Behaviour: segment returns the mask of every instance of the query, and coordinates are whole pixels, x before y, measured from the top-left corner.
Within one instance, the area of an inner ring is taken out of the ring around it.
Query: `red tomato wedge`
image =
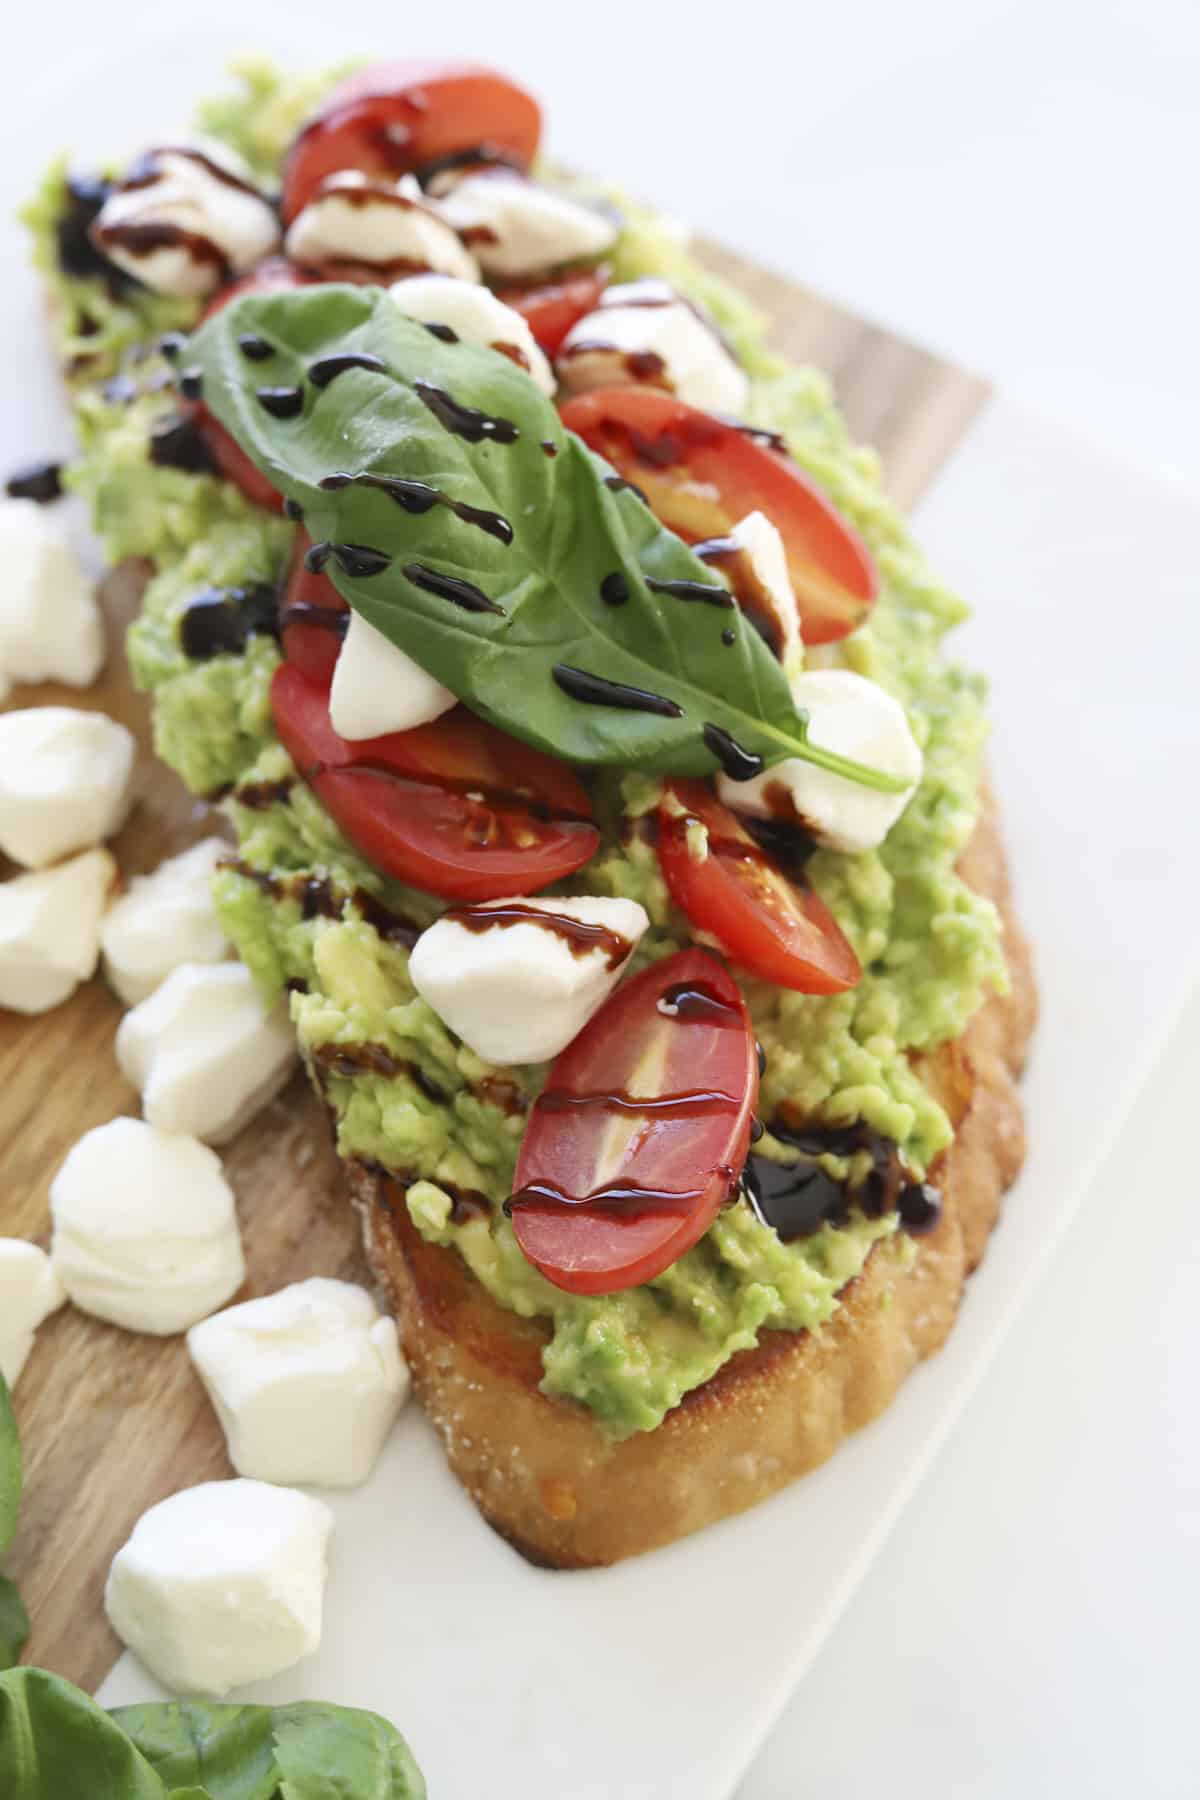
[[[277,511],[281,505],[281,497],[266,475],[262,473],[202,400],[184,402],[184,408],[196,421],[220,474],[233,483],[253,503]],[[219,291],[210,302],[202,317],[206,319],[243,294],[268,292],[311,284],[315,278],[279,256],[267,259],[248,275]]]
[[[307,569],[303,560],[312,543],[309,534],[301,528],[297,533],[288,567],[279,612],[282,645],[285,657],[311,682],[327,685],[331,680],[348,621],[349,607],[327,576]]]
[[[329,720],[328,685],[309,682],[299,668],[285,662],[273,677],[271,700],[277,732],[297,768],[350,841],[382,871],[410,885],[451,900],[480,900],[532,893],[579,869],[600,846],[586,791],[566,767],[457,708],[430,725],[354,743],[340,738]]]
[[[671,896],[694,926],[714,936],[730,959],[755,976],[803,993],[834,994],[855,987],[862,976],[858,959],[827,906],[814,891],[788,880],[735,817],[702,782],[678,780],[671,783],[658,814],[658,856]],[[687,827],[697,821],[708,833],[708,855],[700,862],[689,853]]]
[[[533,1106],[521,1145],[510,1209],[514,1232],[525,1257],[556,1286],[576,1294],[606,1294],[645,1283],[672,1264],[703,1235],[729,1195],[745,1162],[758,1094],[758,1062],[753,1026],[736,982],[719,962],[707,952],[688,949],[654,965],[619,988],[555,1062],[546,1088]]]
[[[571,398],[560,408],[563,423],[642,491],[658,520],[689,542],[721,537],[750,512],[760,509],[782,533],[805,644],[837,640],[858,625],[877,596],[878,580],[872,557],[859,536],[795,462],[752,430],[696,409],[664,391],[643,385],[600,389]]]
[[[541,112],[533,97],[498,73],[471,63],[416,57],[369,67],[340,84],[293,142],[284,165],[281,211],[285,223],[290,223],[327,177],[342,170],[356,170],[370,177],[392,179],[476,147],[527,170],[533,159],[540,139]]]
[[[595,309],[608,282],[610,272],[602,266],[596,269],[565,277],[561,280],[539,286],[506,288],[498,291],[498,298],[518,312],[526,319],[534,337],[547,356],[554,358],[570,329],[585,315]]]

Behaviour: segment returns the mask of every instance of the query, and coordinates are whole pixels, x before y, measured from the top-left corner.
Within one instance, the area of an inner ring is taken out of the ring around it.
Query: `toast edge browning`
[[[1011,990],[984,1002],[960,1037],[916,1061],[917,1070],[956,1120],[956,1137],[936,1169],[944,1206],[937,1229],[915,1243],[915,1259],[904,1267],[892,1239],[877,1244],[831,1320],[818,1332],[765,1331],[755,1349],[739,1352],[705,1384],[689,1393],[656,1430],[612,1444],[581,1405],[540,1393],[542,1327],[503,1310],[478,1284],[454,1251],[425,1243],[409,1220],[401,1186],[356,1165],[346,1165],[352,1197],[361,1217],[368,1261],[397,1318],[419,1398],[438,1433],[451,1468],[490,1524],[530,1561],[557,1569],[605,1565],[653,1549],[751,1506],[825,1462],[846,1436],[883,1412],[916,1362],[940,1348],[954,1324],[967,1276],[981,1260],[1005,1193],[1021,1166],[1026,1145],[1017,1081],[1034,1024],[1036,998],[1030,951],[1013,914],[1007,867],[994,804],[986,793],[983,812],[958,865],[965,881],[996,904],[1002,919]]]

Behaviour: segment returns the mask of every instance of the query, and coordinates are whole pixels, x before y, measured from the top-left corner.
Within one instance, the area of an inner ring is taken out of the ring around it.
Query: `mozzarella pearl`
[[[853,854],[878,847],[906,807],[922,774],[923,759],[900,702],[875,683],[849,670],[812,670],[798,675],[791,684],[795,704],[809,713],[809,737],[816,744],[908,782],[900,793],[881,793],[795,757],[776,764],[749,782],[734,782],[724,775],[717,777],[717,795],[731,809],[759,818],[779,817],[800,822],[821,845]]]
[[[52,868],[16,877],[0,884],[0,1006],[25,1014],[40,1014],[64,1002],[79,984],[93,975],[99,957],[102,916],[118,876],[115,861],[106,850],[95,848]]]
[[[524,317],[481,284],[437,276],[417,275],[392,284],[388,294],[402,311],[421,322],[446,326],[461,340],[494,348],[526,370],[542,392],[551,396],[557,387],[553,371]]]
[[[132,176],[109,196],[90,230],[93,241],[109,260],[158,293],[182,297],[202,297],[212,292],[231,274],[244,274],[279,244],[279,229],[274,207],[249,183],[247,166],[225,146],[208,142],[169,146],[149,152]]]
[[[512,280],[525,279],[576,260],[597,258],[612,246],[618,235],[617,223],[599,212],[505,170],[467,173],[438,206],[443,217],[469,238],[481,268],[489,275]]]
[[[426,204],[417,183],[409,176],[394,185],[369,181],[358,171],[345,171],[330,176],[291,225],[286,238],[286,252],[294,261],[318,267],[338,263],[361,264],[387,272],[430,270],[468,281],[478,281],[478,266],[453,229]]]
[[[330,691],[330,716],[335,732],[352,742],[396,731],[406,731],[436,719],[456,704],[456,696],[357,612],[352,612],[345,638],[338,655]]]
[[[135,744],[132,734],[122,725],[103,714],[64,707],[40,707],[11,712],[0,718],[0,850],[27,867],[39,868],[111,836],[123,822],[129,807]]]
[[[726,348],[714,325],[661,281],[650,279],[607,289],[599,307],[576,322],[565,339],[556,363],[560,381],[571,394],[639,380],[668,389],[686,402],[704,410],[736,414],[744,412],[749,396],[748,376]]]

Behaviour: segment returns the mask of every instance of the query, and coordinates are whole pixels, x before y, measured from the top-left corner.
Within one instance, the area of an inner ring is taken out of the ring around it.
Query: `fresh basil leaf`
[[[899,785],[806,742],[806,715],[797,711],[781,666],[702,561],[628,489],[607,487],[608,467],[562,426],[554,406],[506,356],[465,342],[446,343],[403,314],[381,289],[332,285],[241,297],[210,319],[191,340],[186,361],[202,375],[205,402],[277,488],[301,507],[310,536],[342,548],[326,566],[335,586],[358,612],[480,715],[528,743],[579,764],[614,764],[682,775],[706,775],[719,765],[704,735],[714,727],[765,766],[795,755],[880,787]],[[614,685],[596,704],[579,698],[579,673]],[[273,355],[249,361],[238,345],[249,333],[268,342]],[[308,379],[313,364],[336,355],[343,370],[328,382]],[[303,396],[296,410],[257,399],[266,388]],[[395,498],[377,484],[380,477],[413,483]],[[600,589],[615,578],[623,602],[606,605]],[[323,480],[367,476],[330,489]]]
[[[428,1789],[405,1740],[388,1721],[373,1712],[308,1702],[273,1709],[281,1800],[424,1800]]]
[[[13,1667],[18,1663],[29,1634],[29,1619],[16,1587],[10,1580],[0,1576],[0,1671]]]
[[[40,1669],[22,1668],[0,1673],[0,1793],[4,1800],[165,1800],[166,1790],[158,1775],[114,1719],[85,1694],[57,1676]]]
[[[19,1438],[8,1389],[5,1379],[0,1375],[0,1555],[9,1547],[16,1529],[22,1485],[22,1459]]]
[[[131,1738],[168,1788],[200,1787],[213,1800],[274,1800],[280,1786],[271,1709],[264,1706],[177,1701],[143,1704],[116,1709],[111,1716]]]

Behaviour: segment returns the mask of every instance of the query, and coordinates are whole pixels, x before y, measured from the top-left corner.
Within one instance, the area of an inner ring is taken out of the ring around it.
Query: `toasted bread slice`
[[[1035,994],[1028,950],[1012,915],[1005,860],[994,812],[988,806],[959,864],[965,880],[996,902],[1003,919],[1011,992],[985,1002],[962,1035],[915,1065],[956,1123],[956,1137],[934,1173],[945,1202],[940,1222],[907,1265],[894,1238],[877,1244],[829,1323],[819,1332],[764,1331],[756,1348],[740,1352],[672,1411],[658,1428],[613,1444],[582,1405],[539,1392],[546,1328],[499,1307],[453,1250],[426,1243],[410,1221],[401,1183],[352,1165],[349,1172],[370,1262],[397,1315],[418,1394],[442,1440],[451,1467],[489,1522],[532,1562],[562,1568],[604,1565],[655,1548],[753,1505],[826,1460],[846,1435],[883,1411],[914,1364],[940,1347],[954,1322],[967,1275],[981,1259],[1002,1198],[1024,1158],[1023,1122],[1015,1085],[1034,1020]]]

